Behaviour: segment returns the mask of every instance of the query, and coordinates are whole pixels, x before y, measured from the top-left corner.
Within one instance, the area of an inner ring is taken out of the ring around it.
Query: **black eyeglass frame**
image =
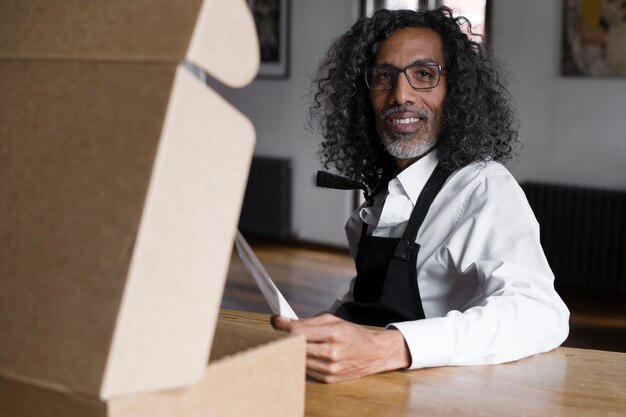
[[[413,63],[401,68],[388,64],[379,65],[366,68],[364,75],[366,84],[369,90],[374,91],[387,91],[393,89],[398,79],[399,73],[403,73],[409,84],[413,89],[420,90],[425,90],[432,89],[438,86],[440,82],[442,73],[446,73],[446,69],[443,65],[432,63]],[[406,70],[412,67],[436,67],[438,71],[438,75],[436,83],[432,86],[426,87],[416,87],[412,84],[409,76],[407,75]],[[388,88],[371,88],[369,80],[369,73],[378,68],[389,68],[398,71],[395,78]]]

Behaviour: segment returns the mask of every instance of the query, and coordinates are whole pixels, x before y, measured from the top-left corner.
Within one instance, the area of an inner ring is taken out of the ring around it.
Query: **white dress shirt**
[[[515,360],[552,349],[560,345],[568,335],[569,311],[553,288],[554,277],[540,245],[538,224],[523,192],[511,174],[501,164],[491,161],[467,166],[452,173],[433,202],[415,240],[421,245],[417,259],[417,279],[426,319],[389,324],[403,334],[412,357],[411,369],[447,365],[495,364]],[[420,192],[438,163],[436,152],[431,152],[401,172],[389,183],[387,193],[378,193],[372,207],[361,207],[347,220],[346,231],[351,252],[355,257],[363,222],[369,224],[368,233],[382,237],[401,237]],[[334,308],[352,299],[351,290]]]

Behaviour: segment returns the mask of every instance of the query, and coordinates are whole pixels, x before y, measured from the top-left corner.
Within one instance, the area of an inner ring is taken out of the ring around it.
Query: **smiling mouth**
[[[422,120],[423,120],[423,118],[415,117],[410,117],[408,118],[399,118],[391,119],[391,123],[398,124],[407,124],[416,123]]]
[[[431,112],[426,109],[415,106],[403,105],[401,106],[394,106],[386,109],[379,114],[379,127],[383,129],[389,137],[403,140],[410,139],[419,134],[423,130],[429,130],[429,120],[432,116]]]
[[[397,134],[413,134],[421,129],[425,122],[426,118],[415,115],[396,115],[388,118],[387,122],[390,129]]]

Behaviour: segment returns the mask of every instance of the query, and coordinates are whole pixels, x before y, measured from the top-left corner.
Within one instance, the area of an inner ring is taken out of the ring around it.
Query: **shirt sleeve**
[[[476,294],[466,309],[449,311],[445,316],[391,324],[387,326],[400,330],[406,341],[412,357],[411,369],[436,366],[493,364],[511,361],[553,349],[564,341],[568,333],[569,311],[554,289],[554,278],[539,242],[539,227],[523,192],[513,177],[509,174],[487,176],[470,187],[465,196],[452,232],[440,250],[440,258],[447,263],[450,273],[478,280]]]

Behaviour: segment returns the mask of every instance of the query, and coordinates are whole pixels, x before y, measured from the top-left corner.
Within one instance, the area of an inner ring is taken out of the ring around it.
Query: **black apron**
[[[355,262],[357,274],[353,289],[353,301],[342,304],[336,312],[336,316],[355,323],[374,326],[385,326],[389,323],[423,319],[424,315],[417,279],[416,265],[417,257],[420,247],[415,241],[419,229],[432,203],[448,176],[448,172],[444,171],[438,164],[423,189],[412,212],[402,238],[384,238],[367,235],[367,224],[364,223]]]

